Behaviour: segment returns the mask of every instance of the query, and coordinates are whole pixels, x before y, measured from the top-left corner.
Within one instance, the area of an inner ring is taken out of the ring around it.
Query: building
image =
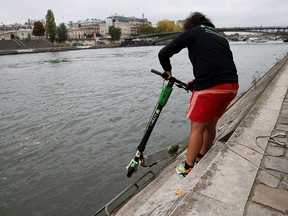
[[[77,39],[95,39],[95,45],[97,41],[102,42],[103,39],[108,43],[110,38],[109,31],[109,27],[113,26],[117,27],[121,29],[121,36],[120,40],[124,40],[124,39],[129,37],[138,35],[137,27],[142,24],[146,24],[153,25],[145,18],[143,13],[142,18],[126,17],[122,15],[114,14],[104,20],[96,19],[89,19],[81,20],[76,22],[70,21],[67,25],[69,38],[72,40]],[[35,20],[29,20],[23,25],[18,24],[12,25],[4,25],[2,22],[2,27],[0,24],[0,39],[10,40],[12,34],[20,39],[25,39],[29,37],[33,37],[32,32]],[[40,20],[43,24],[45,27],[45,20]]]
[[[114,24],[114,26],[120,28],[122,32],[121,37],[121,39],[128,38],[126,37],[136,36],[138,35],[137,28],[139,25],[146,24],[152,25],[151,22],[149,22],[147,18],[144,18],[144,14],[143,13],[142,18],[128,17],[122,16],[124,15],[118,15],[116,14],[106,18],[112,20]]]
[[[34,38],[36,37],[32,35],[34,24],[37,20],[33,20],[28,19],[28,22],[25,22],[25,24],[13,23],[15,24],[6,24],[2,23],[2,25],[0,25],[0,40],[9,40],[11,39],[11,35],[14,35],[15,39],[21,39],[21,40],[29,38]],[[43,23],[44,26],[45,24],[45,20],[43,19],[39,20],[37,21],[39,21]]]
[[[6,29],[8,28],[2,29],[0,27],[0,40],[11,40],[11,37],[13,34],[15,39],[19,39],[21,40],[26,39],[30,37],[32,37],[32,29],[16,29],[12,28]]]
[[[182,28],[184,27],[184,24],[185,20],[177,20],[179,21],[175,21],[174,24],[176,26],[178,26]]]
[[[68,25],[69,29],[68,32],[70,40],[71,39],[89,38],[93,38],[93,34],[96,33],[98,38],[110,38],[109,33],[109,27],[114,25],[116,27],[120,28],[122,33],[121,32],[121,37],[122,41],[125,38],[138,35],[137,30],[137,26],[141,25],[142,24],[151,24],[144,16],[141,18],[130,17],[126,17],[119,15],[116,14],[109,17],[104,20],[94,19],[88,19],[79,21],[75,23],[74,24],[71,20]]]

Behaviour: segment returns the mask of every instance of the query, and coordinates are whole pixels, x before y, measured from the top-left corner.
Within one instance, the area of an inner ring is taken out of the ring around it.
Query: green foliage
[[[179,26],[175,26],[173,21],[167,20],[163,20],[158,22],[156,27],[155,28],[147,24],[143,24],[138,26],[137,29],[139,35],[144,35],[158,33],[171,32],[175,32],[182,31],[183,29],[183,28]]]
[[[155,30],[151,25],[147,24],[142,24],[143,25],[139,25],[137,28],[137,31],[139,35],[145,35],[152,34],[156,31]]]
[[[119,41],[121,36],[122,31],[120,30],[122,29],[114,26],[110,26],[108,31],[110,36],[111,36],[112,41]]]
[[[46,24],[45,28],[46,32],[46,37],[50,39],[51,42],[54,42],[56,38],[57,31],[57,27],[56,27],[54,15],[51,9],[50,8],[47,12],[45,19],[46,17]]]
[[[34,22],[34,25],[32,33],[34,36],[41,36],[45,35],[45,29],[43,23],[39,21],[35,21],[37,22]]]
[[[181,29],[181,27],[175,26],[173,21],[167,20],[162,20],[164,21],[159,21],[157,24],[156,30],[155,30],[157,33],[168,32],[180,31]]]
[[[62,23],[58,26],[57,30],[57,34],[58,42],[65,42],[68,38],[68,30],[65,24],[63,23]]]

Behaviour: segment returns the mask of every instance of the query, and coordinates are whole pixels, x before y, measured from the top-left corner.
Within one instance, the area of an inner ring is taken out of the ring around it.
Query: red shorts
[[[203,90],[197,91],[193,91],[190,101],[190,105],[187,116],[191,120],[197,122],[203,123],[204,122],[208,122],[214,119],[215,117],[220,118],[224,113],[226,109],[230,103],[235,97],[237,93],[239,87],[238,83],[228,83],[219,85]]]

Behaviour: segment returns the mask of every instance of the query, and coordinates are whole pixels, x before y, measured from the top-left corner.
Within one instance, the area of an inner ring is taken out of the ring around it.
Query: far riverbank
[[[23,44],[24,40],[22,42],[18,40],[20,42],[8,40],[1,41],[0,39],[0,56],[3,55],[11,55],[22,54],[37,53],[50,52],[71,51],[75,50],[94,49],[112,48],[125,47],[142,47],[144,46],[139,44],[140,45],[123,46],[123,44],[110,44],[106,45],[90,46],[56,46],[45,40],[37,40],[27,41]],[[267,41],[263,43],[255,42],[229,42],[232,44],[268,44],[273,43],[282,44],[286,44],[285,42],[275,41]]]
[[[23,54],[36,53],[49,52],[53,52],[68,51],[73,50],[92,49],[109,48],[113,48],[120,47],[120,45],[118,44],[114,44],[110,45],[92,46],[68,46],[54,47],[36,48],[21,49],[5,50],[0,50],[0,55],[10,55]]]

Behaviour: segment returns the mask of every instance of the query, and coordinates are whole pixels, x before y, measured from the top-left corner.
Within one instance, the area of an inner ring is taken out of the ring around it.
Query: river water
[[[157,57],[160,46],[150,47],[99,49],[46,53],[28,54],[8,56],[0,56],[0,210],[0,216],[27,215],[91,215],[143,173],[141,170],[130,178],[125,177],[127,172],[125,168],[134,155],[143,133],[163,86],[163,79],[149,72],[152,68],[161,70]],[[240,95],[245,91],[288,52],[288,44],[280,43],[248,44],[236,43],[231,45],[240,80]],[[154,129],[147,146],[147,152],[151,152],[172,143],[182,142],[187,136],[189,131],[189,122],[185,119],[190,95],[181,89],[175,88]],[[173,74],[176,78],[186,82],[193,78],[190,62],[187,57],[187,51],[184,50],[172,58]]]

